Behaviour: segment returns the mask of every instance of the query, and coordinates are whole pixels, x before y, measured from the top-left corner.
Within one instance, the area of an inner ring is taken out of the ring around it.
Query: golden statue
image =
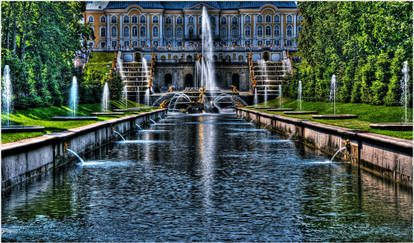
[[[202,55],[198,55],[198,60],[201,64]]]
[[[171,85],[168,90],[167,93],[173,92],[174,85]]]
[[[255,89],[257,84],[257,83],[256,79],[253,79],[252,81],[252,85],[253,89]]]
[[[206,91],[204,87],[201,87],[199,91],[200,91],[199,98],[197,102],[201,104],[202,102],[203,104],[203,96],[205,92]]]
[[[238,95],[239,93],[239,92],[236,87],[237,86],[232,85],[233,92],[232,90],[233,95]]]
[[[152,86],[152,78],[150,77],[148,81],[148,88],[151,88]]]
[[[162,109],[167,108],[167,105],[168,99],[165,100],[160,104],[159,108],[164,108]]]

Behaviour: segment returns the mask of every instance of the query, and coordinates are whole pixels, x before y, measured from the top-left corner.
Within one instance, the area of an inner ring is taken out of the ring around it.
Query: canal
[[[329,158],[304,147],[298,142],[287,140],[236,117],[235,113],[189,115],[171,114],[165,119],[142,130],[132,132],[126,136],[126,143],[122,139],[85,156],[86,162],[82,165],[74,165],[43,177],[29,184],[13,190],[2,198],[2,241],[9,241],[412,241],[412,191],[380,179],[345,162],[329,162]]]

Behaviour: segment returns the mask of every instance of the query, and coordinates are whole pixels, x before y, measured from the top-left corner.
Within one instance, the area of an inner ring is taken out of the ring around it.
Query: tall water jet
[[[254,88],[254,100],[253,104],[255,105],[258,104],[258,99],[257,88]]]
[[[268,98],[268,78],[267,65],[265,60],[264,59],[260,59],[259,61],[259,65],[262,75],[263,75],[264,83],[263,83],[265,87],[264,88],[264,102],[266,105]]]
[[[146,90],[144,99],[145,105],[150,106],[150,88],[147,88]]]
[[[144,99],[145,105],[149,106],[150,104],[150,90],[152,88],[148,85],[150,85],[150,79],[148,65],[146,60],[143,56],[142,59],[142,68],[144,72],[146,83],[147,81],[148,88],[146,89]]]
[[[279,106],[281,109],[282,105],[282,85],[280,84],[278,85],[279,93]]]
[[[125,109],[128,109],[128,101],[127,90],[126,83],[123,87],[122,98],[124,100],[125,104]]]
[[[202,71],[201,62],[198,60],[196,60],[195,65],[195,88],[198,88],[201,84],[201,69]]]
[[[73,76],[72,83],[70,90],[69,106],[71,109],[72,117],[76,117],[77,112],[78,100],[79,99],[78,94],[78,87],[77,80],[76,76]]]
[[[336,76],[334,75],[332,75],[330,86],[330,92],[329,99],[332,103],[333,101],[333,107],[334,115],[336,115]]]
[[[204,5],[203,7],[202,14],[202,49],[201,72],[201,86],[208,90],[208,91],[217,89],[215,79],[214,56],[213,58],[214,51],[212,37],[212,33],[211,29],[210,20],[208,16],[207,9]]]
[[[2,95],[2,112],[5,114],[6,118],[6,125],[10,127],[10,115],[12,107],[12,87],[10,75],[10,70],[9,65],[5,65],[3,74]]]
[[[400,82],[400,84],[402,91],[401,98],[401,102],[404,106],[405,110],[404,115],[404,119],[405,123],[408,123],[408,106],[409,101],[408,97],[409,91],[408,87],[409,83],[409,71],[408,62],[404,60],[402,72],[403,73],[403,77]]]
[[[109,110],[109,102],[110,98],[109,91],[108,83],[106,82],[105,82],[103,90],[102,101],[102,112],[108,112]]]
[[[120,74],[121,78],[121,79],[124,84],[122,95],[122,97],[125,101],[126,110],[128,108],[127,97],[127,90],[126,83],[124,83],[124,77],[123,64],[122,55],[121,51],[118,51],[117,58],[117,63],[118,73]]]
[[[117,65],[118,71],[121,77],[122,81],[124,81],[124,77],[123,64],[122,55],[121,51],[118,51],[117,58]]]
[[[297,97],[299,105],[299,109],[301,112],[302,108],[302,83],[303,82],[299,81],[298,86],[298,99]]]

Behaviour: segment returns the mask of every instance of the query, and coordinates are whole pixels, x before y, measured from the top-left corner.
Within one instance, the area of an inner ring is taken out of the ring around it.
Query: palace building
[[[251,82],[248,60],[249,54],[254,63],[261,59],[271,62],[282,62],[282,51],[291,52],[297,51],[296,38],[301,29],[300,25],[301,17],[294,1],[244,1],[240,2],[232,1],[209,1],[205,2],[197,1],[180,2],[168,1],[163,2],[157,1],[142,2],[138,1],[100,1],[96,2],[88,2],[84,14],[84,23],[90,25],[94,29],[95,40],[88,40],[88,45],[93,51],[122,52],[122,59],[125,66],[124,70],[133,70],[134,62],[140,63],[142,58],[153,63],[155,70],[152,84],[155,91],[164,92],[170,85],[174,85],[177,90],[196,86],[195,69],[194,64],[201,53],[202,17],[203,6],[207,8],[213,40],[216,77],[219,86],[223,89],[231,89],[231,85],[235,85],[240,91],[251,91]]]

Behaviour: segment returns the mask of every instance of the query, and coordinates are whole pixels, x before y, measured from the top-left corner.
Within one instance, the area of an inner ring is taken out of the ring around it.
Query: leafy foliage
[[[82,11],[85,7],[86,2],[56,2],[34,1],[30,2],[18,1],[14,2],[4,1],[2,5],[2,71],[5,64],[10,66],[13,88],[15,109],[19,109],[27,107],[57,105],[63,105],[68,98],[68,90],[74,71],[72,58],[75,51],[81,48],[82,41],[94,36],[91,28],[81,23]]]
[[[374,104],[398,105],[401,94],[400,82],[402,75],[403,62],[407,60],[412,71],[412,25],[413,19],[412,2],[383,2],[299,2],[298,7],[303,17],[302,24],[302,29],[298,38],[298,48],[302,57],[302,63],[294,67],[295,75],[288,80],[289,86],[302,80],[303,92],[303,99],[311,101],[327,101],[329,92],[329,82],[332,75],[336,75],[338,91],[338,101],[347,102],[359,102]],[[285,95],[293,98],[297,96],[297,91],[293,89],[285,89]],[[412,105],[412,96],[409,101]],[[412,80],[409,81],[412,87]]]

